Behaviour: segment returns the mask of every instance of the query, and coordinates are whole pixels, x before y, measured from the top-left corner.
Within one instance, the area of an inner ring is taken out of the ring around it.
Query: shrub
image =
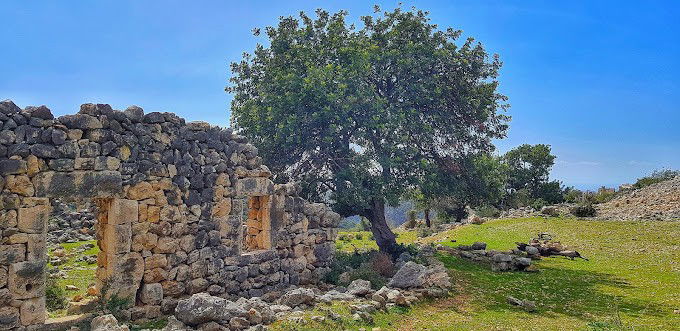
[[[55,311],[61,309],[65,309],[68,302],[64,288],[60,287],[54,279],[48,277],[46,284],[45,294],[46,300],[46,306],[48,311]]]
[[[488,217],[492,218],[501,216],[500,215],[500,210],[497,208],[493,206],[487,205],[479,207],[475,211],[475,213],[480,217]]]
[[[595,203],[603,203],[607,202],[611,200],[615,197],[616,193],[615,189],[611,188],[607,188],[603,186],[603,187],[599,188],[597,192],[593,194],[592,198],[592,202]]]
[[[548,203],[544,200],[542,198],[538,198],[538,199],[533,200],[531,204],[531,207],[536,210],[540,210],[542,207],[547,205]]]
[[[355,239],[360,240],[364,239],[363,238],[363,234],[362,233],[358,233],[355,235]]]
[[[370,265],[365,264],[356,269],[350,272],[350,283],[355,280],[360,279],[370,281],[371,285],[371,288],[377,290],[386,285],[388,280],[376,271],[372,269]],[[344,285],[349,285],[347,284],[341,284]]]
[[[570,213],[578,217],[592,217],[596,215],[596,209],[591,205],[593,204],[582,204],[571,208]]]
[[[122,312],[131,307],[134,302],[131,298],[127,297],[123,297],[114,292],[112,293],[110,292],[111,288],[109,282],[105,281],[102,287],[101,292],[101,296],[99,300],[99,307],[100,313],[105,314],[111,314],[115,317],[120,321],[124,321],[127,320],[127,316]]]
[[[632,186],[635,188],[640,188],[654,184],[664,181],[672,179],[677,176],[680,176],[680,170],[661,169],[663,170],[656,170],[652,172],[649,176],[643,177],[637,180],[637,182]]]
[[[393,276],[395,272],[394,268],[394,264],[391,258],[387,253],[378,252],[372,255],[370,262],[373,270],[380,274],[381,276],[385,277],[389,277]]]
[[[573,188],[569,188],[565,189],[564,197],[564,201],[570,203],[575,203],[579,201],[582,197],[584,193],[581,191],[577,189]]]
[[[531,196],[530,192],[526,189],[521,189],[508,194],[505,198],[505,205],[509,208],[517,208],[526,206],[530,205],[531,201]]]
[[[418,237],[422,238],[430,236],[435,232],[430,228],[422,227],[424,228],[419,228],[417,232]]]
[[[331,284],[347,286],[349,283],[340,283],[340,275],[349,271],[349,282],[358,279],[362,279],[370,281],[373,288],[378,289],[385,285],[387,281],[386,277],[393,275],[394,271],[394,266],[389,255],[376,251],[364,253],[350,253],[338,252],[331,266],[331,270],[324,276],[324,281]]]
[[[406,217],[407,221],[414,221],[417,219],[417,215],[418,213],[416,210],[412,209],[408,211],[407,212]]]
[[[413,219],[408,219],[404,224],[404,228],[407,229],[412,229],[416,227],[417,225],[417,220]]]

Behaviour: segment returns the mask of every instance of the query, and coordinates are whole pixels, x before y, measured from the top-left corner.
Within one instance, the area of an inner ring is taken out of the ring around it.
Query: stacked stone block
[[[309,203],[297,196],[298,189],[294,184],[274,185],[270,179],[271,174],[257,154],[257,149],[232,131],[200,122],[187,123],[172,113],[145,113],[136,106],[119,112],[106,105],[84,104],[78,114],[55,118],[45,106],[22,109],[5,100],[0,107],[0,329],[30,329],[45,322],[44,296],[46,255],[45,240],[51,198],[91,198],[97,205],[97,237],[100,248],[97,274],[98,286],[111,295],[130,297],[135,304],[130,311],[132,318],[152,318],[172,312],[179,298],[201,292],[227,297],[241,296],[252,297],[293,285],[314,283],[328,271],[340,217],[322,204]],[[248,218],[244,211],[254,196],[259,203],[257,219],[260,224],[256,246],[244,251],[244,227]]]

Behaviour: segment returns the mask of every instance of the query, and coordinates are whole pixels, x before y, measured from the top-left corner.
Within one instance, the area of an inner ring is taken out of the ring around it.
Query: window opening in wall
[[[242,248],[243,252],[251,252],[261,250],[266,250],[271,249],[271,239],[270,206],[270,196],[254,196],[244,201],[245,205],[243,209],[242,221],[244,219],[243,228],[243,244]]]

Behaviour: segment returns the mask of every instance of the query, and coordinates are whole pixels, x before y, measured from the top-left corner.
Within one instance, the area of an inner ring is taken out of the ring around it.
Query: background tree
[[[394,253],[396,246],[395,237],[385,221],[385,204],[396,205],[407,190],[417,186],[435,165],[444,165],[470,154],[493,151],[492,139],[505,137],[508,118],[504,113],[506,97],[498,93],[496,77],[501,64],[497,57],[491,59],[480,44],[471,39],[457,44],[461,32],[450,28],[442,31],[429,22],[428,13],[419,10],[403,11],[399,8],[379,15],[377,7],[375,16],[362,16],[363,27],[359,29],[347,24],[345,10],[332,14],[318,9],[315,20],[301,12],[299,18],[283,17],[277,26],[265,28],[270,46],[258,45],[253,55],[245,54],[242,61],[232,64],[231,85],[226,89],[235,95],[231,105],[232,125],[258,147],[265,161],[277,174],[276,181],[293,180],[301,181],[307,199],[329,202],[342,215],[360,215],[369,219],[376,242],[382,251]]]
[[[413,202],[413,208],[408,212],[413,215],[413,221],[416,218],[418,213],[422,212],[424,217],[425,223],[427,227],[431,227],[431,223],[430,214],[431,210],[435,207],[436,201],[436,197],[426,196],[419,188],[415,188],[408,192],[406,198]],[[409,216],[406,220],[410,221]]]
[[[509,151],[502,157],[503,161],[507,166],[508,176],[508,185],[509,193],[505,201],[512,207],[531,205],[535,207],[539,207],[546,204],[552,204],[564,201],[564,193],[566,192],[559,181],[549,181],[549,174],[557,156],[551,154],[551,149],[549,145],[541,144],[533,145],[523,144]]]
[[[550,170],[554,164],[555,156],[551,154],[551,149],[549,145],[541,144],[533,145],[523,144],[507,152],[503,158],[509,168],[509,185],[511,189],[518,190],[525,188],[534,193],[543,182],[547,182]]]
[[[507,179],[507,167],[499,158],[487,153],[481,153],[461,159],[457,163],[444,167],[437,167],[430,170],[421,185],[422,193],[430,207],[447,216],[453,217],[457,221],[461,221],[466,215],[466,207],[474,208],[484,205],[497,205],[504,196]]]

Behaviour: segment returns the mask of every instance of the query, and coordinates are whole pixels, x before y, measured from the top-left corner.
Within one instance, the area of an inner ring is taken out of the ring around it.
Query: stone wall
[[[299,188],[292,184],[274,185],[254,146],[230,130],[212,126],[204,122],[187,122],[173,114],[153,112],[146,114],[136,106],[119,112],[106,105],[84,104],[78,114],[55,118],[45,106],[20,109],[9,100],[0,103],[0,285],[0,329],[30,329],[45,322],[45,298],[46,234],[52,199],[92,199],[97,205],[97,237],[101,252],[98,257],[97,286],[119,295],[134,298],[135,306],[131,311],[132,318],[152,318],[172,312],[179,298],[204,291],[221,297],[258,296],[294,285],[314,283],[328,271],[340,217],[322,204],[309,203],[297,196]]]

